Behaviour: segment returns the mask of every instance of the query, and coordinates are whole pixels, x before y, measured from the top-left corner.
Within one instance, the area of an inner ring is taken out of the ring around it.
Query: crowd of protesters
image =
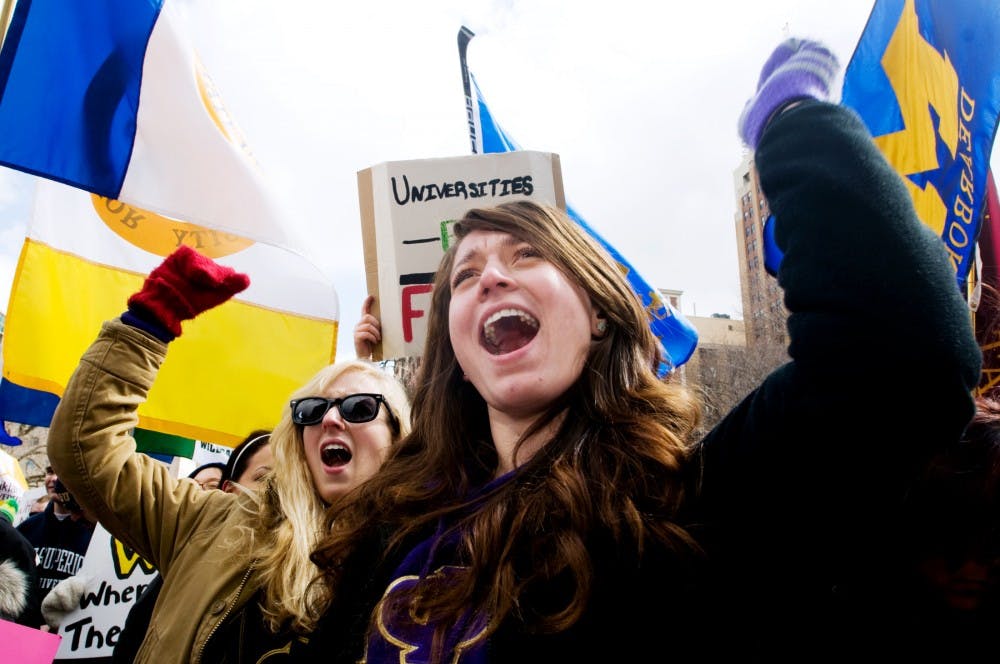
[[[657,375],[663,358],[643,308],[614,260],[562,210],[524,200],[468,210],[453,226],[454,238],[435,275],[425,345],[410,399],[400,382],[366,359],[335,363],[291,394],[272,430],[255,431],[221,464],[175,479],[164,464],[138,452],[129,431],[183,322],[224,303],[249,285],[248,278],[185,246],[166,258],[85,353],[56,410],[47,442],[54,480],[49,506],[17,527],[37,552],[34,561],[12,537],[6,548],[41,594],[0,601],[5,619],[36,621],[45,591],[78,571],[94,519],[156,567],[162,580],[135,608],[115,655],[116,661],[159,662],[322,661],[347,663],[618,661],[843,661],[854,656],[970,659],[992,644],[1000,584],[1000,405],[974,395],[982,363],[965,304],[940,239],[918,220],[908,191],[854,112],[830,102],[840,63],[822,43],[790,38],[775,48],[739,121],[739,136],[753,152],[783,257],[778,276],[788,310],[789,362],[775,370],[700,440],[698,396],[675,378]],[[368,298],[355,331],[355,349],[364,359],[382,338]]]

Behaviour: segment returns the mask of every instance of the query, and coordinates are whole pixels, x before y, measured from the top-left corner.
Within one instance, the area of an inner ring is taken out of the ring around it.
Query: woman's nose
[[[322,423],[323,427],[330,426],[342,429],[346,429],[346,424],[341,414],[338,406],[332,406],[326,413],[323,418]]]
[[[480,287],[483,294],[487,293],[492,289],[509,287],[510,283],[510,278],[504,266],[496,261],[489,261],[484,268],[480,276]]]

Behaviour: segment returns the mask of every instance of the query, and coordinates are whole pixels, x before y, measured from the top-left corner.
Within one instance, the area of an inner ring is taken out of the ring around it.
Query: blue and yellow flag
[[[335,358],[339,308],[334,284],[309,260],[282,207],[275,205],[267,183],[197,57],[171,0],[96,0],[78,3],[55,0],[21,1],[16,4],[0,53],[0,164],[39,176],[34,208],[15,274],[3,338],[0,419],[46,426],[80,357],[97,334],[102,322],[123,313],[128,297],[141,288],[145,276],[182,243],[251,277],[251,286],[239,296],[185,324],[146,401],[138,408],[139,426],[152,434],[136,436],[145,449],[188,456],[196,439],[234,447],[251,430],[271,427],[287,404],[288,395]]]
[[[996,0],[877,0],[845,74],[842,103],[858,112],[890,163],[900,172],[912,194],[920,219],[942,237],[960,283],[964,283],[974,259],[974,248],[980,229],[986,192],[990,155],[1000,114],[1000,3]]]
[[[598,234],[568,203],[566,213],[606,250],[616,262],[649,315],[651,330],[660,342],[662,359],[659,372],[663,375],[687,362],[693,354],[698,342],[697,331],[692,324],[651,286],[645,280],[620,253]],[[472,153],[492,153],[516,151],[521,149],[517,142],[507,134],[492,115],[480,90],[466,64],[466,50],[469,42],[474,35],[468,28],[462,26],[458,38],[460,58],[466,98]]]
[[[285,209],[268,188],[259,167],[189,39],[183,17],[174,9],[175,0],[91,0],[87,2],[33,0],[16,2],[0,50],[0,165],[70,185],[150,212],[297,250],[308,246],[280,221]]]

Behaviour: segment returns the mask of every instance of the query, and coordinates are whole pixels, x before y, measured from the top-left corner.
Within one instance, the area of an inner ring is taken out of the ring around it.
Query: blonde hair
[[[264,594],[261,608],[266,621],[274,632],[287,626],[297,632],[309,632],[315,627],[316,620],[330,600],[324,585],[312,583],[318,572],[309,556],[320,538],[327,506],[317,492],[305,458],[302,428],[292,422],[290,409],[286,405],[279,422],[271,434],[270,441],[274,457],[274,467],[260,493],[257,519],[245,531],[251,544],[247,549],[257,571]],[[393,445],[410,432],[410,404],[402,384],[375,364],[362,360],[348,360],[325,367],[289,398],[294,399],[323,394],[332,383],[347,372],[360,372],[376,381],[400,427],[399,432],[393,431]]]

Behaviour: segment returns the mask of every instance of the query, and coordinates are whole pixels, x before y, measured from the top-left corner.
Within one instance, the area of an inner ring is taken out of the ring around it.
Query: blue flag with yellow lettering
[[[686,362],[693,354],[698,342],[697,332],[693,325],[637,273],[635,269],[576,212],[568,203],[566,213],[604,248],[618,264],[649,315],[651,330],[660,342],[663,361],[659,369],[661,376]],[[520,146],[504,131],[493,117],[477,84],[467,68],[465,55],[468,43],[474,34],[468,28],[462,27],[458,38],[472,153],[493,153],[521,150]]]
[[[845,74],[842,103],[858,112],[885,156],[906,181],[921,220],[939,234],[945,243],[959,282],[964,283],[974,260],[974,248],[980,230],[991,152],[1000,115],[1000,2],[996,0],[877,0]]]

